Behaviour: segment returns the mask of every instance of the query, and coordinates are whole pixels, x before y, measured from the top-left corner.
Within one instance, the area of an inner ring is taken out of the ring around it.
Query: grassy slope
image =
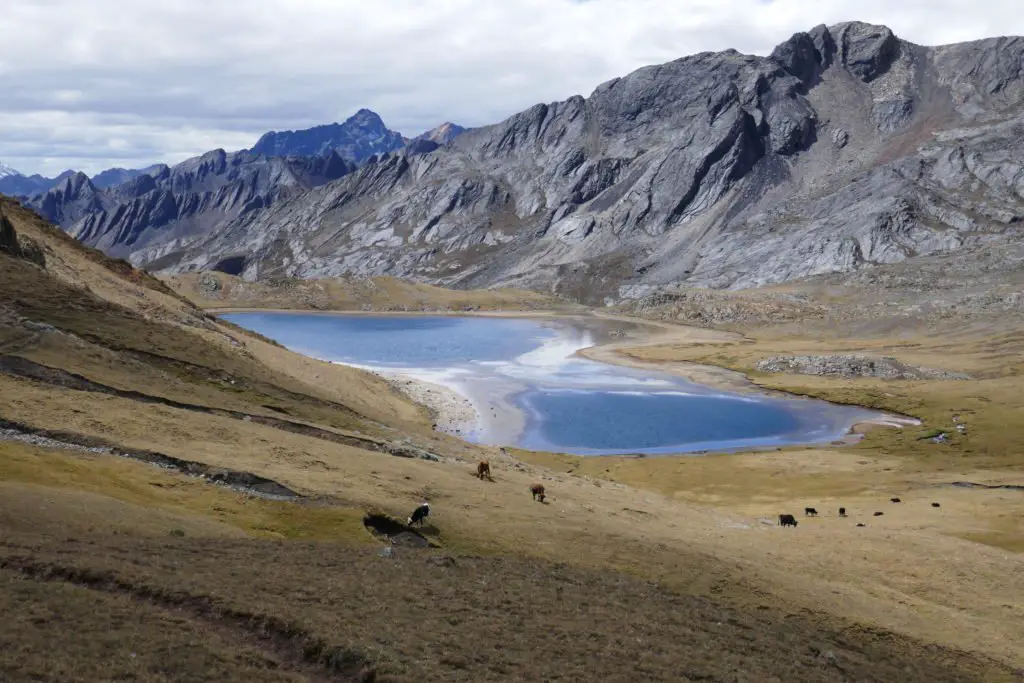
[[[952,604],[987,581],[1016,596],[1020,586],[1003,581],[1008,565],[992,558],[958,589],[926,599],[918,588],[901,587],[895,577],[872,587],[856,581],[865,566],[851,563],[841,585],[820,581],[821,557],[805,541],[852,532],[822,527],[800,537],[730,531],[734,513],[516,462],[430,432],[422,412],[364,373],[310,361],[213,321],[148,277],[76,245],[7,202],[1,206],[23,238],[44,248],[47,271],[0,253],[0,357],[12,355],[83,376],[96,383],[166,401],[82,390],[0,373],[0,418],[267,476],[317,500],[295,503],[264,501],[125,459],[0,441],[0,582],[6,615],[0,678],[114,678],[133,660],[148,678],[234,680],[347,680],[370,668],[407,680],[578,680],[582,678],[673,680],[706,676],[743,680],[952,680],[1001,679],[1007,671],[988,656],[1014,661],[1015,622],[996,623],[985,600],[978,609]],[[436,506],[426,533],[455,555],[454,565],[433,553],[399,549],[396,559],[381,558],[359,519],[372,507],[400,517],[425,496]],[[449,459],[441,463],[398,458],[217,413],[197,411],[196,406],[286,418],[341,433],[410,440]],[[920,603],[923,618],[883,614],[895,595]],[[489,455],[498,482],[485,484],[471,477],[471,459]],[[552,493],[550,505],[531,504],[526,488],[543,479]],[[882,538],[864,538],[857,552],[876,559],[891,546]],[[71,604],[64,629],[40,611],[62,602]],[[877,629],[879,624],[943,644],[937,647]],[[53,657],[50,638],[70,638],[67,657]],[[952,610],[947,630],[934,630],[934,615]],[[950,551],[966,556],[967,541],[951,539]],[[929,536],[906,547],[917,558]],[[836,612],[877,626],[863,629]]]

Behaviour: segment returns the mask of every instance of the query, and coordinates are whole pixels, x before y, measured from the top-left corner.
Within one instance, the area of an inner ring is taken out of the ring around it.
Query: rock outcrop
[[[589,96],[535,106],[495,125],[467,130],[446,145],[370,156],[359,170],[339,180],[262,205],[183,239],[157,263],[150,252],[125,247],[133,261],[177,272],[211,269],[230,256],[247,255],[239,272],[246,279],[388,274],[456,287],[515,286],[551,291],[591,303],[614,301],[675,286],[741,289],[1017,240],[1024,211],[1024,38],[1001,38],[933,48],[903,42],[885,27],[849,23],[796,34],[766,58],[733,52],[703,53],[643,69],[601,85]]]
[[[11,221],[0,210],[0,252],[14,258],[21,259],[40,266],[45,265],[45,256],[42,249],[30,240],[24,240],[19,237]]]
[[[971,378],[967,374],[943,370],[910,366],[892,357],[872,357],[861,355],[834,355],[830,356],[783,356],[767,358],[757,362],[756,367],[759,371],[773,373],[789,373],[850,378],[865,377],[892,380],[923,380],[927,379],[948,380],[965,380]]]

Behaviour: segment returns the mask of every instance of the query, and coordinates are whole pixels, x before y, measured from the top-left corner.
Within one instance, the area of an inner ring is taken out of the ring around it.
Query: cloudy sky
[[[646,64],[663,62],[695,52],[731,48],[762,55],[796,31],[852,19],[888,24],[902,37],[924,44],[939,44],[996,35],[1024,34],[1024,15],[1017,0],[543,0],[175,0],[160,2],[129,0],[4,0],[0,31],[0,160],[23,172],[53,175],[68,167],[93,172],[112,166],[139,167],[158,161],[173,163],[213,148],[246,149],[264,131],[299,128],[344,119],[363,106],[378,111],[391,128],[413,135],[447,120],[470,126],[495,122],[534,103],[590,93],[597,84]]]

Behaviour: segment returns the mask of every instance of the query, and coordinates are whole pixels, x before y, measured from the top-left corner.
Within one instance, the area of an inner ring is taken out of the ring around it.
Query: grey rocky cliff
[[[183,239],[155,265],[174,272],[211,269],[228,258],[245,278],[389,274],[453,286],[511,285],[552,291],[594,303],[648,296],[666,285],[740,289],[1018,240],[1024,208],[1024,39],[1008,37],[928,49],[901,40],[884,27],[850,23],[798,33],[765,58],[730,52],[697,54],[601,84],[590,97],[537,105],[498,124],[466,131],[443,147],[372,156],[355,174],[243,213],[193,238]],[[147,262],[153,255],[130,252],[134,262]]]

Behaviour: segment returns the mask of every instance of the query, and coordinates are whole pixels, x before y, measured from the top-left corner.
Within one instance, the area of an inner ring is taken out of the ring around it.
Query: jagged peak
[[[857,21],[847,21],[828,26],[819,25],[806,32],[799,32],[777,46],[770,56],[806,85],[812,85],[817,78],[834,63],[838,63],[862,81],[869,82],[884,74],[900,56],[902,42],[889,27]]]
[[[351,122],[371,121],[383,125],[383,119],[379,114],[367,108],[360,108],[357,112],[346,120],[346,123]]]

